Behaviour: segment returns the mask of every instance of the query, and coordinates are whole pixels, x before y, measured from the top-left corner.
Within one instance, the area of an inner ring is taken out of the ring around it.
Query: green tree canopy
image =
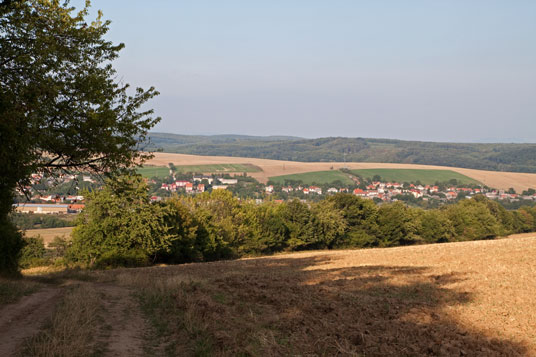
[[[73,244],[71,253],[74,259],[85,263],[94,264],[102,260],[123,259],[133,257],[156,260],[159,253],[170,253],[173,242],[179,238],[178,234],[167,225],[168,218],[171,212],[168,206],[154,204],[150,204],[147,184],[138,176],[131,177],[120,177],[115,181],[110,181],[102,190],[86,193],[87,197],[86,207],[78,217],[77,225],[73,231]]]
[[[79,170],[110,174],[128,169],[147,158],[149,154],[138,151],[146,143],[148,130],[160,120],[153,116],[152,110],[141,110],[142,105],[158,93],[152,88],[145,90],[138,88],[131,92],[128,85],[118,81],[112,63],[124,46],[105,40],[104,35],[108,32],[110,21],[103,21],[100,11],[95,21],[87,23],[89,0],[82,10],[77,12],[69,5],[69,1],[47,0],[20,0],[0,2],[0,163],[0,231],[9,232],[7,215],[10,211],[14,189],[28,185],[30,174],[36,172],[54,174]],[[13,252],[19,250],[17,239],[4,233],[0,240],[0,271],[13,270]]]

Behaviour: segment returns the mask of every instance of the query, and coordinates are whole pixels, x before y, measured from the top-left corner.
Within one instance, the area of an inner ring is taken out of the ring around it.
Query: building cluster
[[[13,205],[16,212],[20,213],[33,214],[33,213],[40,214],[73,214],[80,213],[86,206],[82,203],[60,204],[40,203],[18,203]]]
[[[405,185],[395,182],[373,182],[364,188],[356,188],[351,191],[354,195],[368,199],[377,199],[388,202],[395,200],[397,196],[401,195],[412,196],[417,199],[422,198],[423,200],[436,199],[443,201],[454,200],[461,196],[465,198],[469,198],[477,194],[485,194],[489,199],[508,200],[524,199],[527,200],[536,200],[536,195],[528,196],[522,196],[518,194],[506,192],[502,190],[498,190],[482,188],[458,187],[450,186],[441,190],[439,186],[431,185],[417,185],[413,184]],[[302,191],[305,195],[315,194],[322,195],[322,188],[315,186],[302,187],[282,186],[281,192],[289,193]],[[326,194],[333,194],[341,192],[349,192],[349,188],[339,188],[331,187],[326,190]],[[265,187],[266,194],[272,194],[277,191],[272,184]]]
[[[172,192],[184,192],[193,194],[194,193],[201,193],[205,191],[208,187],[202,182],[206,182],[213,190],[218,189],[227,189],[229,185],[234,185],[238,183],[238,179],[228,178],[215,178],[208,176],[194,176],[192,180],[190,181],[185,180],[175,181],[171,183],[162,183],[161,189]]]

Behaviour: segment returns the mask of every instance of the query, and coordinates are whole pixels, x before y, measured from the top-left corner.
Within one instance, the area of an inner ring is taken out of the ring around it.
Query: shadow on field
[[[184,265],[158,269],[158,277],[184,275],[193,281],[200,279],[201,283],[184,283],[180,294],[175,295],[176,308],[185,312],[189,319],[199,321],[205,336],[209,336],[211,351],[216,354],[309,355],[483,355],[518,355],[527,353],[526,348],[518,343],[494,336],[487,336],[449,315],[449,308],[472,302],[471,292],[458,290],[455,284],[464,280],[464,276],[457,274],[435,275],[429,267],[378,266],[338,267],[337,257],[292,258],[277,257],[259,259]]]

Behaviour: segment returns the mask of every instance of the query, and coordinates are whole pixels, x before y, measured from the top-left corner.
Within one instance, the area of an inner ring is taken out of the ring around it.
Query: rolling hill
[[[433,170],[451,170],[476,180],[487,186],[499,189],[508,189],[512,187],[519,192],[531,188],[536,188],[536,174],[532,173],[505,172],[478,170],[462,168],[426,165],[386,163],[352,162],[302,162],[262,159],[243,157],[209,156],[202,156],[156,152],[154,158],[145,163],[148,165],[165,166],[170,162],[177,166],[194,165],[233,164],[250,164],[259,167],[261,171],[248,173],[248,176],[252,176],[261,182],[266,183],[271,177],[319,171],[337,170],[341,168],[356,169],[410,169]]]
[[[198,155],[244,157],[306,162],[357,162],[400,163],[443,166],[495,171],[536,173],[536,144],[508,144],[444,143],[380,139],[332,137],[313,139],[307,139],[285,136],[266,137],[235,135],[193,136],[162,133],[150,133],[151,144],[145,150]]]

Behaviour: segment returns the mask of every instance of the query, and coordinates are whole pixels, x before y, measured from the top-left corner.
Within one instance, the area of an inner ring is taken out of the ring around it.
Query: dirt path
[[[107,346],[105,356],[140,356],[144,355],[143,350],[144,335],[146,331],[146,324],[143,318],[137,302],[132,298],[128,289],[118,286],[106,284],[94,284],[95,288],[102,297],[105,312],[104,314],[103,333],[100,337],[100,342]]]
[[[8,356],[13,355],[25,339],[38,333],[44,322],[52,316],[59,296],[63,290],[56,288],[45,288],[36,293],[24,297],[16,303],[7,305],[0,309],[0,356]]]

